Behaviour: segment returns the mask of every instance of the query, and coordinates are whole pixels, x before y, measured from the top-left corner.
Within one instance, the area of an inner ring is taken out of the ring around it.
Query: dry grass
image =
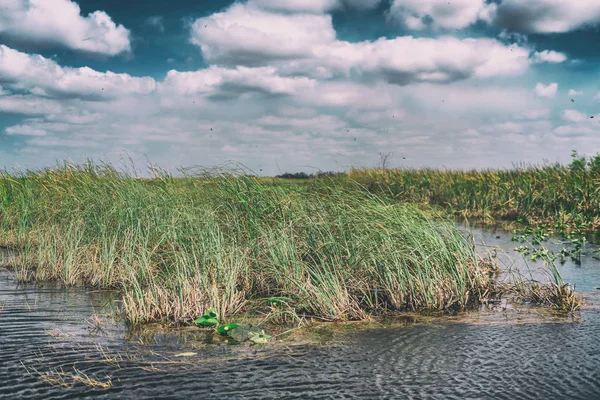
[[[73,373],[66,372],[61,368],[55,368],[42,372],[34,367],[26,367],[22,364],[29,375],[36,376],[43,381],[53,386],[67,388],[73,388],[77,383],[90,387],[104,389],[110,389],[112,386],[112,379],[106,376],[103,380],[95,376],[91,376],[73,366]]]

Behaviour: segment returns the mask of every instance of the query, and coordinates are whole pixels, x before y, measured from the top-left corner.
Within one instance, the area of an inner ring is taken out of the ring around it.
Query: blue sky
[[[59,160],[81,161],[90,158],[118,164],[131,157],[138,166],[150,161],[169,169],[184,166],[214,166],[236,161],[261,174],[274,174],[284,171],[334,170],[377,165],[380,153],[392,153],[392,165],[412,167],[484,168],[548,161],[567,162],[573,148],[587,155],[600,151],[599,74],[600,3],[594,0],[571,2],[557,0],[252,0],[236,1],[3,0],[0,12],[0,166],[30,168],[52,166]]]

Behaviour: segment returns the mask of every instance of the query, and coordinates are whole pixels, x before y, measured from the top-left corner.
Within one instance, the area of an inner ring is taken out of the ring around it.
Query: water
[[[524,309],[477,313],[415,325],[350,331],[324,343],[272,345],[262,347],[205,345],[202,332],[194,329],[172,334],[129,334],[123,324],[103,317],[111,312],[114,294],[61,289],[52,285],[17,285],[9,271],[0,271],[0,398],[64,399],[71,398],[174,398],[293,399],[299,398],[424,399],[600,399],[600,298],[595,288],[600,285],[600,264],[589,252],[579,265],[569,261],[560,267],[563,277],[576,285],[577,291],[585,292],[586,306],[577,319],[558,318]],[[508,235],[477,231],[477,237],[488,245],[510,249],[515,246]],[[504,263],[514,263],[519,269],[524,266],[518,254],[499,255]],[[111,383],[110,388],[92,387],[82,381],[86,375],[100,383]],[[62,382],[70,388],[53,386],[46,381],[53,379],[55,384]],[[191,357],[175,357],[182,352],[198,353]]]

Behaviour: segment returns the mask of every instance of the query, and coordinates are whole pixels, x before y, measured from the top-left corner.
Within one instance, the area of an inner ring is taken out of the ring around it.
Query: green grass
[[[407,310],[444,311],[461,309],[486,299],[491,283],[490,271],[478,258],[471,243],[449,222],[420,211],[417,207],[392,201],[349,184],[323,179],[303,185],[247,176],[217,175],[205,178],[173,178],[164,174],[152,179],[139,179],[119,173],[111,167],[87,164],[19,174],[3,173],[0,177],[0,245],[21,249],[21,255],[12,261],[19,278],[25,280],[58,280],[67,285],[82,284],[122,290],[125,316],[132,324],[156,321],[189,321],[214,307],[226,320],[241,313],[251,313],[269,306],[264,299],[273,296],[289,297],[289,312],[325,320],[362,320],[374,313]]]
[[[403,202],[426,205],[441,208],[451,215],[492,223],[518,222],[529,226],[542,226],[552,233],[597,233],[600,229],[600,155],[588,160],[573,153],[573,161],[569,166],[559,165],[532,166],[501,170],[467,171],[456,170],[450,171],[427,169],[419,170],[401,169],[381,170],[369,169],[353,170],[337,178],[341,182],[359,183],[365,190]]]

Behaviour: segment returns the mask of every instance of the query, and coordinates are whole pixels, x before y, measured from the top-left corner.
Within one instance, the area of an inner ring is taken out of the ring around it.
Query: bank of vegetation
[[[201,177],[176,178],[155,170],[155,178],[143,179],[119,172],[111,166],[87,164],[79,166],[70,165],[34,172],[0,174],[0,246],[16,249],[20,254],[10,262],[20,280],[56,280],[68,285],[83,285],[120,290],[125,318],[133,324],[161,321],[188,322],[213,309],[223,324],[240,315],[263,315],[277,323],[312,319],[327,321],[362,320],[380,314],[405,311],[454,312],[478,305],[499,294],[492,263],[479,257],[471,240],[457,229],[453,221],[431,209],[423,210],[422,204],[444,204],[446,195],[449,206],[486,216],[500,201],[521,215],[545,204],[568,204],[564,194],[525,194],[528,199],[505,200],[510,183],[539,187],[555,178],[579,176],[583,179],[596,172],[586,166],[579,172],[556,166],[537,170],[474,173],[460,172],[377,170],[356,170],[344,175],[326,175],[297,183],[295,179],[259,178],[245,174],[215,173]],[[585,197],[586,202],[571,212],[589,219],[596,210],[588,208],[598,200]],[[558,276],[555,284],[573,300],[573,294]],[[487,200],[478,199],[477,192],[488,194]],[[561,216],[562,205],[554,210]],[[580,187],[592,190],[581,181]]]
[[[468,171],[424,169],[419,170],[401,169],[354,169],[338,179],[360,183],[367,191],[392,198],[398,201],[437,207],[454,216],[488,224],[503,224],[507,226],[512,223],[514,228],[541,227],[549,234],[598,234],[600,227],[600,155],[588,158],[580,156],[574,151],[570,165],[553,164],[515,167],[511,169],[472,170]]]
[[[68,285],[81,283],[99,288],[115,288],[123,291],[123,305],[127,319],[133,323],[170,320],[185,321],[202,315],[207,309],[215,308],[221,316],[231,316],[265,306],[265,298],[276,296],[290,298],[282,312],[327,320],[364,319],[375,313],[393,310],[419,310],[432,311],[459,310],[488,297],[491,278],[490,270],[476,255],[473,245],[449,222],[434,218],[412,206],[391,201],[372,194],[332,183],[303,186],[279,185],[256,177],[224,175],[201,179],[176,179],[166,175],[150,179],[139,179],[121,174],[109,166],[97,167],[89,164],[21,174],[3,174],[0,178],[0,240],[2,245],[18,249],[22,254],[11,262],[22,280],[58,280]]]

